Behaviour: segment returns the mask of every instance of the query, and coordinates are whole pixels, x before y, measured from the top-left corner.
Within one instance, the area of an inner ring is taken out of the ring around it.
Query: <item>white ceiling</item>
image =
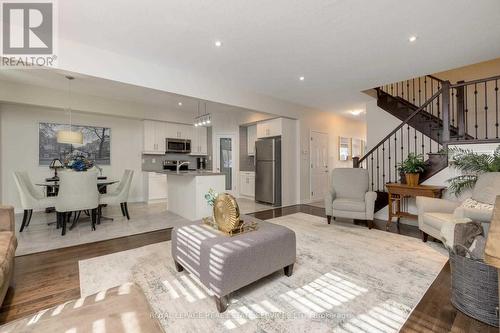
[[[58,2],[59,17],[58,30],[61,39],[141,60],[155,66],[174,68],[182,73],[210,79],[196,87],[187,79],[183,82],[177,77],[161,77],[171,92],[187,92],[173,88],[188,83],[199,93],[201,86],[229,86],[240,91],[250,91],[264,97],[270,97],[321,110],[341,112],[362,107],[370,98],[360,91],[382,84],[500,57],[500,0],[404,0],[225,0],[211,1],[189,0],[146,0],[136,1],[110,0],[102,1],[72,0]],[[92,58],[93,54],[85,54],[103,73],[115,64]],[[122,68],[139,83],[141,74],[130,68]],[[407,38],[415,33],[418,37],[417,42],[409,43]],[[222,40],[222,48],[214,47],[214,40]],[[298,76],[305,76],[305,81],[299,81]],[[123,96],[131,96],[125,88]]]
[[[500,0],[471,1],[467,0],[373,0],[228,0],[210,1],[188,0],[150,0],[132,1],[114,0],[100,1],[74,0],[59,2],[60,33],[62,38],[142,59],[150,62],[192,71],[213,79],[215,85],[220,78],[238,87],[306,106],[335,111],[361,103],[368,98],[358,92],[376,85],[425,73],[432,73],[494,58],[500,57]],[[410,44],[407,37],[414,34],[419,37],[416,43]],[[224,46],[216,49],[213,42],[219,38]],[[306,76],[303,82],[297,80],[300,75]]]
[[[91,96],[96,96],[114,100],[137,103],[140,105],[179,110],[179,112],[188,112],[194,115],[205,112],[205,104],[209,113],[228,112],[226,111],[252,112],[251,110],[209,101],[194,98],[163,91],[118,82],[76,73],[53,69],[39,69],[35,70],[10,69],[8,70],[0,70],[0,81],[8,82],[25,85],[31,85],[68,92],[68,84],[67,75],[75,77],[71,82],[71,90],[73,93]],[[182,105],[178,104],[180,101]]]

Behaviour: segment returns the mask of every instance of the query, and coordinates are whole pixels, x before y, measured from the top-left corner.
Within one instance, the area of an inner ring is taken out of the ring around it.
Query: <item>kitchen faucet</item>
[[[188,161],[184,161],[180,163],[179,162],[181,161],[177,161],[176,170],[177,174],[179,174],[180,168],[181,166],[186,164],[190,164],[190,162]]]

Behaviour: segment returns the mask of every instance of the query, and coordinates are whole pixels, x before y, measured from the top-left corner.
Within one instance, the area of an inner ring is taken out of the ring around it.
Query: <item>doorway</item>
[[[225,175],[225,190],[230,193],[234,195],[236,188],[236,154],[235,150],[236,144],[236,134],[218,134],[215,136],[216,140],[216,144],[214,170],[215,172],[219,172]]]
[[[328,148],[328,134],[323,132],[315,131],[311,131],[310,134],[310,195],[311,201],[318,201],[324,199],[326,192],[327,194],[329,183],[329,168],[328,163],[329,159]]]

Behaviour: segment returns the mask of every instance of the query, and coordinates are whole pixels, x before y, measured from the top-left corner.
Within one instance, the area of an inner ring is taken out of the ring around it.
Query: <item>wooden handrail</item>
[[[466,82],[461,82],[454,84],[449,87],[454,88],[470,85],[479,83],[488,82],[486,81],[500,80],[500,75],[499,75],[491,77],[482,79],[474,80]]]
[[[432,95],[423,105],[416,110],[409,116],[398,126],[391,132],[387,135],[374,147],[367,153],[358,161],[358,165],[362,162],[378,148],[388,139],[405,125],[426,107],[435,99],[441,94],[442,90],[442,88],[440,88],[437,92]]]
[[[429,77],[430,77],[430,78],[435,80],[439,82],[444,82],[444,80],[438,78],[432,75],[425,75]]]

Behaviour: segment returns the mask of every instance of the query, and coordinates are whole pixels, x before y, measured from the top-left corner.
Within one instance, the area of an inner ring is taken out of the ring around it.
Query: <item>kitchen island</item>
[[[216,192],[221,193],[225,191],[225,175],[221,173],[216,173],[205,171],[181,171],[178,173],[174,171],[163,171],[167,175],[168,189],[168,210],[185,218],[192,221],[198,220],[204,217],[212,216],[212,207],[206,202],[205,195],[211,188]]]

